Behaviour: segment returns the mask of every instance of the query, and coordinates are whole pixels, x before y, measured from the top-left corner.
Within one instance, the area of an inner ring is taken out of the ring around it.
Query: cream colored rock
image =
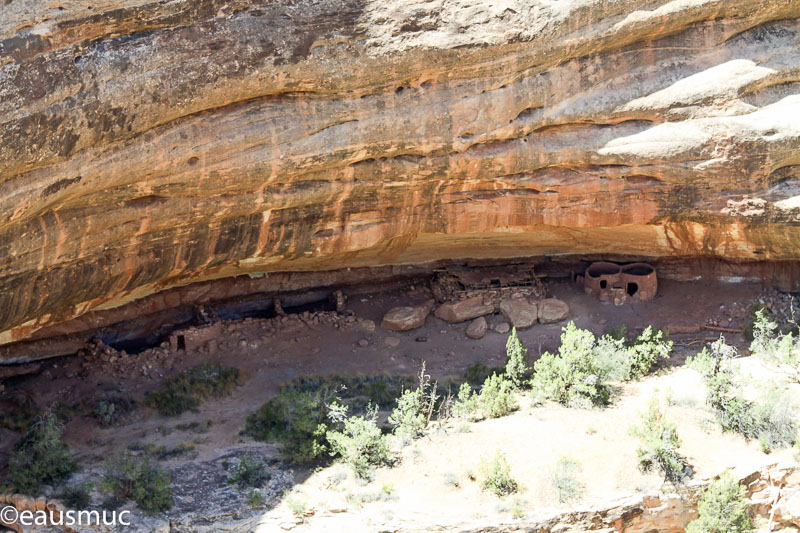
[[[554,298],[549,298],[537,302],[538,314],[538,319],[541,324],[548,324],[558,322],[566,319],[569,315],[569,306],[564,301]]]
[[[499,306],[499,310],[510,325],[518,329],[527,329],[537,323],[538,319],[538,305],[523,299],[512,299],[503,299]]]
[[[422,326],[435,303],[432,299],[423,304],[415,306],[405,306],[392,308],[384,316],[381,324],[384,329],[398,332],[411,330]]]
[[[480,339],[484,337],[488,328],[487,322],[484,317],[479,317],[471,322],[468,326],[466,330],[466,336],[472,339]]]
[[[435,311],[435,316],[450,323],[459,323],[492,313],[496,310],[493,305],[484,303],[483,296],[476,296],[468,299],[452,302],[448,302],[441,305]]]

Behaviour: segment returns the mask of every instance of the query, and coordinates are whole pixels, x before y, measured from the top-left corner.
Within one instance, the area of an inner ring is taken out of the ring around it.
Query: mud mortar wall
[[[558,0],[494,2],[385,0],[115,0],[57,5],[41,0],[9,0],[0,15],[0,343],[19,341],[94,311],[111,310],[170,289],[249,273],[318,271],[373,266],[416,264],[442,259],[621,254],[668,258],[722,258],[733,261],[797,261],[800,257],[800,212],[797,207],[800,136],[800,0],[668,2]]]

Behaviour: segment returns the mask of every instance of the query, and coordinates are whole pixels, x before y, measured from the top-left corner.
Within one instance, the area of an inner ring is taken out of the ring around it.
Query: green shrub
[[[691,470],[686,461],[677,451],[681,444],[675,425],[667,420],[665,414],[661,409],[658,400],[654,397],[650,402],[648,410],[641,414],[641,424],[632,428],[631,433],[640,439],[641,444],[637,451],[637,456],[640,468],[644,473],[656,469],[664,475],[664,479],[675,485],[683,483],[690,474]]]
[[[253,489],[248,492],[246,500],[247,505],[251,508],[258,508],[263,506],[264,502],[263,494],[259,490]]]
[[[729,473],[727,472],[718,479],[710,483],[701,493],[698,503],[699,517],[687,525],[686,533],[745,533],[753,530],[754,526],[752,519],[747,513],[746,489]]]
[[[800,336],[797,332],[781,333],[778,324],[771,320],[768,313],[762,309],[755,311],[755,320],[753,326],[753,340],[750,346],[750,351],[761,357],[767,362],[776,366],[796,382],[800,382]]]
[[[748,439],[758,439],[765,451],[784,446],[792,446],[796,440],[798,428],[796,407],[789,398],[775,390],[769,390],[757,401],[748,400],[742,396],[735,382],[736,373],[731,361],[736,355],[736,348],[727,344],[721,335],[718,340],[687,361],[688,366],[701,374],[707,386],[707,402],[715,411],[718,420],[723,430],[736,432]]]
[[[257,411],[248,416],[243,433],[262,441],[277,441],[282,443],[282,452],[293,461],[300,463],[310,462],[320,456],[326,449],[325,435],[328,430],[328,409],[326,405],[326,399],[321,392],[298,392],[283,387],[277,396],[269,400]]]
[[[473,419],[479,405],[479,395],[474,392],[468,383],[464,383],[460,386],[458,395],[453,407],[453,413],[456,417],[464,419]]]
[[[504,373],[507,378],[515,388],[521,388],[525,382],[531,369],[528,363],[528,357],[527,350],[522,343],[517,334],[516,328],[513,327],[507,341],[506,348],[507,360]]]
[[[516,492],[518,489],[518,483],[511,477],[509,464],[505,455],[498,449],[495,454],[491,459],[483,459],[480,464],[481,482],[481,487],[485,490],[492,492],[498,496],[502,496]]]
[[[628,370],[626,379],[640,379],[649,373],[653,366],[660,359],[667,359],[673,347],[673,343],[663,331],[655,329],[649,325],[627,348],[627,366]]]
[[[352,413],[357,414],[364,413],[368,405],[376,405],[381,409],[390,409],[405,390],[413,388],[418,384],[418,377],[380,374],[376,375],[359,375],[355,376],[335,375],[324,375],[302,376],[284,384],[281,389],[296,392],[307,392],[319,395],[324,398],[336,398],[341,402],[347,405]]]
[[[61,439],[63,432],[63,427],[53,412],[47,411],[34,423],[28,431],[15,445],[9,458],[8,475],[10,481],[17,491],[28,494],[36,495],[43,485],[60,482],[76,469],[77,465],[71,455],[67,446]]]
[[[58,494],[58,498],[69,508],[78,510],[85,509],[89,506],[91,502],[90,495],[92,483],[84,483],[66,487]]]
[[[137,403],[135,399],[121,395],[115,395],[98,401],[91,413],[94,418],[99,422],[101,426],[108,427],[116,425],[126,416],[136,409]]]
[[[240,459],[240,461],[232,470],[228,478],[228,483],[238,485],[242,488],[248,487],[259,488],[270,478],[263,463],[255,459],[249,454],[245,452]]]
[[[107,464],[107,470],[103,478],[102,485],[103,490],[111,494],[117,501],[131,500],[135,501],[139,508],[148,513],[153,514],[167,510],[172,507],[173,503],[171,487],[171,476],[167,470],[151,465],[149,457],[139,459],[127,454],[118,457]]]
[[[415,390],[407,390],[403,394],[397,401],[397,405],[388,418],[388,422],[395,427],[395,434],[406,440],[415,438],[421,435],[426,426],[427,420],[425,413],[422,410],[422,395],[419,389]]]
[[[593,350],[598,360],[598,365],[601,369],[603,374],[609,379],[626,381],[640,379],[648,374],[659,359],[668,358],[673,346],[672,342],[667,337],[666,333],[648,326],[637,338],[628,343],[623,336],[606,335],[597,340]]]
[[[573,459],[566,457],[560,457],[554,469],[551,474],[551,482],[556,492],[559,503],[567,503],[578,499],[581,497],[584,487],[583,483],[577,477],[581,470],[580,463]]]
[[[505,371],[504,367],[500,367],[490,368],[482,362],[476,362],[468,367],[462,374],[463,379],[472,386],[479,386],[484,383],[489,376],[495,374],[500,374]]]
[[[195,409],[206,399],[210,397],[221,397],[232,393],[235,388],[243,383],[244,379],[243,373],[239,369],[216,364],[203,364],[187,370],[165,380],[160,390],[147,395],[145,401],[147,405],[156,409],[164,416],[172,416],[180,414],[186,411]]]
[[[358,477],[364,479],[371,479],[373,466],[390,465],[394,462],[394,455],[390,448],[388,437],[382,434],[381,429],[376,425],[377,413],[376,408],[368,409],[366,416],[353,416],[344,420],[344,426],[342,431],[331,430],[327,431],[326,436],[330,445],[331,455],[340,455],[346,464],[350,466]]]
[[[431,381],[430,376],[426,374],[424,361],[418,376],[419,386],[415,389],[405,390],[397,400],[396,405],[387,421],[395,428],[395,434],[406,442],[421,435],[428,424],[440,399],[437,393],[437,383]]]
[[[564,405],[577,406],[605,405],[608,401],[610,394],[605,381],[608,376],[602,367],[595,351],[595,337],[591,332],[577,328],[571,321],[562,331],[561,342],[557,356],[546,351],[534,365],[534,373],[531,384],[537,395],[544,398],[554,400]]]
[[[483,418],[496,418],[507,414],[519,408],[514,392],[514,387],[511,381],[507,379],[503,375],[493,374],[488,377],[485,382],[478,397],[478,406]]]

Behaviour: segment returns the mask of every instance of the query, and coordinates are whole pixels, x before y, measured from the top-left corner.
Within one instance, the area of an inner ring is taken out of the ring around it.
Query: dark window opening
[[[630,297],[636,294],[638,290],[638,284],[636,283],[632,283],[632,282],[627,284],[627,293]]]
[[[607,286],[607,280],[601,280],[600,283],[600,287],[601,289],[605,289]]]
[[[186,350],[185,336],[183,335],[178,335],[177,338],[177,349],[180,350]]]

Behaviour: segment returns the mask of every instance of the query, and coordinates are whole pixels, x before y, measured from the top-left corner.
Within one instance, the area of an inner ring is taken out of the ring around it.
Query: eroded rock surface
[[[390,309],[384,316],[381,324],[385,329],[398,332],[405,331],[421,327],[424,323],[435,303],[433,299],[427,302],[414,306],[403,306]]]
[[[463,300],[444,303],[437,308],[435,312],[435,316],[449,323],[459,323],[489,314],[493,313],[495,309],[494,305],[486,303],[483,296],[475,296]]]
[[[115,0],[56,4],[38,0],[9,0],[0,16],[0,342],[8,343],[91,311],[111,308],[172,287],[240,274],[412,263],[445,258],[610,253],[665,257],[723,257],[736,260],[800,260],[800,158],[800,0],[655,1],[515,0],[500,2],[386,0]]]

